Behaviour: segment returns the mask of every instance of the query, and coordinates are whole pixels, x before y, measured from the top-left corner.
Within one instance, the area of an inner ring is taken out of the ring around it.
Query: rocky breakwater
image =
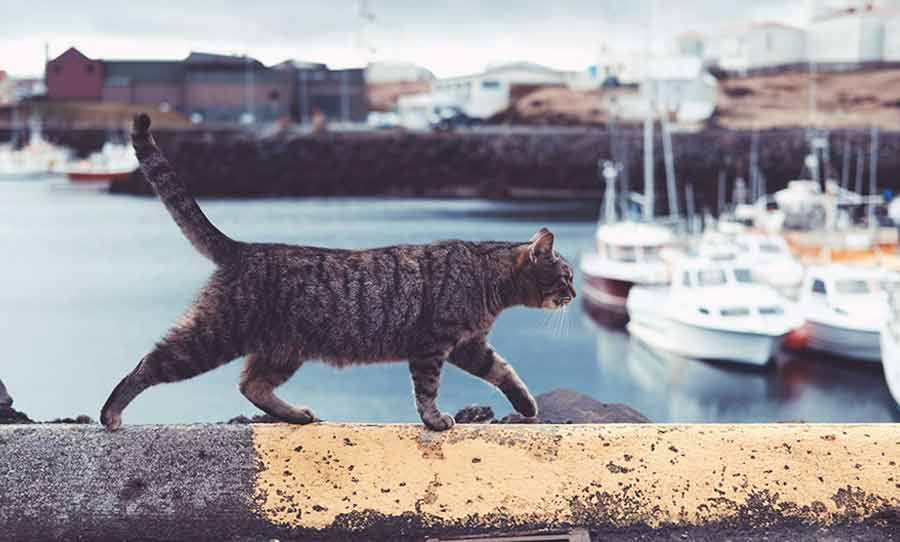
[[[597,161],[615,156],[624,163],[631,190],[643,189],[641,132],[631,128],[619,129],[615,135],[603,128],[564,129],[491,127],[471,132],[445,133],[371,132],[357,133],[328,133],[316,136],[284,134],[267,138],[255,138],[233,131],[158,131],[156,138],[195,195],[214,197],[317,196],[462,196],[504,198],[527,197],[583,197],[588,191],[599,197],[602,187],[597,175]],[[749,178],[749,155],[754,132],[712,128],[697,132],[672,134],[676,177],[680,186],[691,181],[699,207],[716,205],[719,172],[727,176],[729,193],[736,177]],[[759,162],[770,192],[786,185],[786,181],[798,177],[808,146],[804,129],[770,129],[758,132]],[[831,176],[840,179],[844,148],[849,148],[851,187],[855,178],[857,153],[862,153],[866,161],[862,176],[867,187],[869,132],[862,129],[830,132]],[[900,132],[881,132],[878,168],[878,189],[900,187]],[[129,181],[113,185],[113,192],[149,195],[151,191],[138,172]],[[663,156],[656,152],[657,208],[666,211]],[[658,136],[655,149],[663,148]]]

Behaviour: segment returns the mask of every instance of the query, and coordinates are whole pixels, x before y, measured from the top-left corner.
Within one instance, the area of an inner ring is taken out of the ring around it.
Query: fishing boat
[[[43,177],[60,172],[61,167],[68,161],[71,153],[68,149],[51,143],[43,139],[41,123],[33,119],[29,124],[29,140],[22,148],[18,148],[13,144],[8,144],[0,147],[0,179],[9,180],[23,180]]]
[[[695,359],[725,361],[756,366],[766,366],[788,334],[802,325],[802,321],[772,288],[755,280],[751,269],[704,258],[682,258],[674,267],[670,286],[662,287],[637,286],[632,288],[628,297],[627,308],[630,318],[627,328],[633,336],[654,348]]]
[[[580,269],[583,275],[582,292],[590,302],[617,313],[627,314],[626,303],[631,288],[636,285],[649,286],[666,285],[669,281],[669,265],[663,256],[665,248],[671,246],[675,239],[671,231],[661,226],[634,222],[622,222],[598,228],[595,237],[596,252],[583,256],[580,262]]]
[[[130,146],[118,143],[106,142],[101,150],[90,155],[86,159],[70,163],[66,169],[66,174],[70,181],[77,182],[113,182],[127,180],[138,167],[138,162],[133,150]]]
[[[619,222],[615,208],[616,196],[616,170],[614,165],[608,162],[603,165],[602,174],[606,182],[604,220],[599,224],[594,236],[595,252],[583,255],[580,260],[579,268],[583,276],[582,290],[588,303],[595,308],[606,310],[617,316],[627,316],[626,303],[630,289],[636,284],[645,285],[663,285],[669,282],[669,268],[663,257],[663,250],[674,243],[675,238],[671,230],[659,225],[628,220]]]
[[[889,303],[889,315],[880,333],[880,342],[883,368],[887,385],[891,394],[900,409],[900,307],[897,299],[900,294],[897,288],[888,288],[887,292]]]
[[[877,193],[877,165],[878,131],[872,131],[870,175],[868,194],[862,195],[861,161],[858,165],[858,175],[855,190],[849,190],[848,170],[849,162],[845,161],[845,169],[840,182],[829,177],[827,137],[821,135],[811,139],[811,151],[804,160],[804,170],[809,173],[808,177],[789,181],[787,187],[769,196],[762,196],[756,200],[754,225],[762,231],[783,236],[796,257],[807,263],[843,262],[876,263],[883,252],[896,252],[898,241],[897,228],[883,227],[876,219],[874,209],[885,204],[883,196]]]
[[[883,285],[897,281],[898,275],[878,268],[837,264],[810,267],[800,293],[798,308],[805,321],[803,333],[807,348],[847,358],[876,363],[881,360],[880,334],[888,319],[888,300]]]

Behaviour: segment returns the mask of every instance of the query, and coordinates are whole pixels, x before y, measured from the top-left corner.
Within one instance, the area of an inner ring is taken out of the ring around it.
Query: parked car
[[[481,125],[483,120],[466,114],[461,108],[455,106],[439,106],[434,108],[433,114],[429,117],[429,123],[432,130],[439,131],[451,131],[461,127],[468,128]]]

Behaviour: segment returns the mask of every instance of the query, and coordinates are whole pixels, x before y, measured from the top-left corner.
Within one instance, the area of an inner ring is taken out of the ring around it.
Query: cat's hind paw
[[[436,431],[445,431],[451,428],[455,425],[455,419],[449,414],[440,412],[438,416],[430,417],[423,417],[423,422],[427,428]]]

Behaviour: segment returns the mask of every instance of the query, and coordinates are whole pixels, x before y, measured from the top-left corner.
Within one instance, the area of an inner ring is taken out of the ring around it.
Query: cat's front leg
[[[512,366],[501,356],[482,338],[470,341],[459,346],[450,354],[449,361],[460,368],[496,386],[505,395],[517,412],[529,418],[537,416],[538,410],[537,404],[524,382],[520,378]]]
[[[436,405],[436,399],[439,386],[443,360],[438,358],[425,358],[423,359],[411,359],[409,365],[414,391],[416,407],[422,421],[430,429],[437,431],[443,431],[451,428],[455,423],[454,418],[449,414],[441,412]]]

